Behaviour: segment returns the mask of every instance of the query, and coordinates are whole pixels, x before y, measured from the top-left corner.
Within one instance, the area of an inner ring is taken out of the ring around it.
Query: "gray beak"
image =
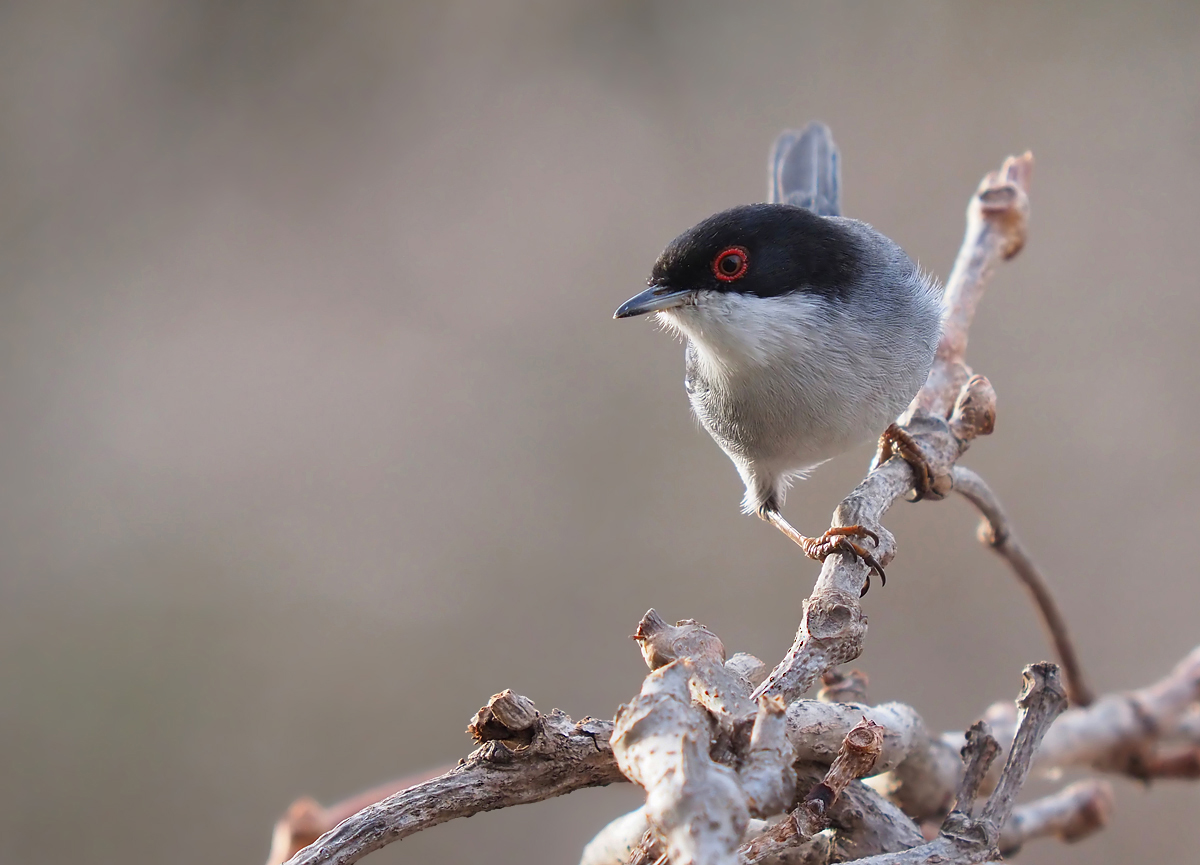
[[[651,287],[629,299],[616,310],[613,318],[618,319],[636,316],[648,313],[683,306],[694,293],[689,289],[676,289],[665,286],[651,286]]]

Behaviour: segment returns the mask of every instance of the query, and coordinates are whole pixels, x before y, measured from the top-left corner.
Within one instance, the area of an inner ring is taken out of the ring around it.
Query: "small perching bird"
[[[779,513],[790,484],[830,458],[881,435],[917,393],[930,371],[940,334],[941,302],[937,284],[917,267],[897,244],[863,222],[839,216],[839,155],[827,126],[814,122],[800,132],[786,131],[776,141],[769,160],[769,203],[738,206],[710,216],[672,241],[654,263],[647,289],[619,306],[615,319],[654,312],[662,325],[686,338],[686,392],[699,421],[735,464],[745,486],[743,509],[772,523],[816,559],[836,551],[853,553],[884,576],[874,557],[851,537],[876,537],[863,526],[834,527],[817,539],[800,534]]]

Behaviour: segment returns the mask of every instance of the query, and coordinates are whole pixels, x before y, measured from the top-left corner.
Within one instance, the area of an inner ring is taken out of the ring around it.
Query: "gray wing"
[[[829,128],[821,122],[812,122],[802,130],[785,130],[776,140],[771,152],[768,165],[769,201],[773,203],[784,203],[804,207],[824,216],[840,216],[840,157]]]

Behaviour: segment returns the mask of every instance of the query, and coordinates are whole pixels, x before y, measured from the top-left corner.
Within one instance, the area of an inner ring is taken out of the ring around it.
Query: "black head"
[[[799,207],[780,204],[752,204],[732,208],[705,219],[671,242],[652,268],[649,284],[677,289],[727,291],[767,298],[798,291],[811,292],[831,297],[843,297],[858,277],[860,257],[858,240],[836,222]]]
[[[614,317],[621,318],[693,303],[699,291],[732,292],[766,298],[797,292],[814,293],[830,299],[845,300],[860,278],[864,254],[860,240],[837,220],[826,218],[800,207],[782,204],[750,204],[729,209],[707,218],[672,241],[656,261],[647,284],[651,287],[622,305]]]

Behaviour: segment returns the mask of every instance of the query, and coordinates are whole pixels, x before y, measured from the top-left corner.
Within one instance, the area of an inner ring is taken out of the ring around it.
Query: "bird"
[[[927,379],[940,337],[942,314],[941,288],[896,243],[866,223],[840,215],[840,155],[828,126],[814,121],[801,130],[787,130],[777,137],[768,159],[768,202],[735,206],[708,217],[673,239],[654,262],[645,290],[620,305],[613,318],[624,319],[653,313],[661,326],[685,340],[685,389],[695,417],[732,461],[744,485],[743,512],[761,516],[799,545],[810,558],[822,560],[835,551],[856,556],[869,566],[865,594],[873,570],[886,580],[882,567],[855,538],[878,542],[877,534],[860,525],[832,528],[819,537],[803,536],[780,513],[790,484],[838,454],[889,432],[902,436],[893,423]]]

